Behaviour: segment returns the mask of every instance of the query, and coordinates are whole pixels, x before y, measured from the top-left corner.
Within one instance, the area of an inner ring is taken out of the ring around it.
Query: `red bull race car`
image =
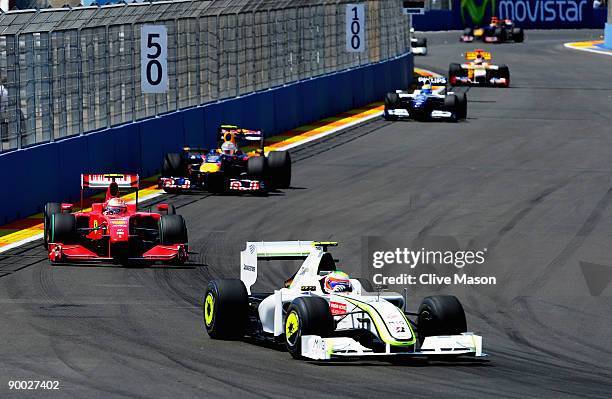
[[[182,264],[188,259],[188,234],[183,216],[177,215],[173,206],[166,204],[158,204],[155,210],[143,211],[138,210],[138,192],[139,180],[138,175],[120,174],[82,174],[81,179],[81,210],[74,212],[72,203],[47,203],[44,209],[44,244],[47,248],[49,260],[53,263],[84,263],[94,261],[116,263],[125,265],[141,263],[148,264],[158,262],[174,264]],[[105,202],[93,203],[90,210],[83,210],[83,189],[107,189]],[[126,203],[120,196],[120,189],[136,189],[136,203]]]
[[[454,63],[449,65],[448,81],[451,86],[478,86],[501,87],[509,87],[510,83],[510,74],[508,66],[491,64],[490,62],[492,58],[491,53],[485,51],[481,49],[478,49],[464,54],[467,62],[462,64]]]
[[[264,149],[264,134],[259,130],[244,129],[231,125],[223,125],[218,129],[219,139],[219,144],[217,148],[209,149],[185,147],[181,153],[170,153],[165,155],[162,163],[161,174],[158,184],[160,188],[169,193],[175,193],[195,189],[201,189],[216,193],[243,193],[266,194],[269,190],[289,188],[291,183],[291,161],[290,154],[286,151],[271,151],[266,155]],[[238,148],[242,144],[252,144],[244,148]]]
[[[518,43],[524,42],[524,31],[521,27],[516,27],[514,22],[509,19],[501,20],[496,17],[492,17],[490,23],[487,27],[479,28],[466,28],[461,36],[460,40],[464,42],[472,42],[477,39],[487,43],[502,43],[512,41]]]
[[[467,331],[466,317],[462,306],[456,297],[443,295],[425,297],[416,312],[406,312],[407,295],[382,290],[374,291],[370,281],[362,278],[352,278],[337,269],[334,258],[326,249],[337,244],[333,242],[296,241],[276,242],[247,242],[240,256],[240,279],[220,279],[209,281],[203,304],[204,325],[209,336],[214,339],[242,339],[247,337],[273,345],[284,346],[294,358],[323,361],[343,359],[379,359],[405,357],[420,357],[444,359],[459,357],[483,358],[482,337]],[[256,292],[253,288],[261,269],[269,268],[268,261],[281,261],[292,260],[302,262],[294,274],[285,281],[284,286],[271,292]]]

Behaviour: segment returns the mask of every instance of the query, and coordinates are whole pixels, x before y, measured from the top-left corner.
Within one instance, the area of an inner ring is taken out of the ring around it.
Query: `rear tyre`
[[[452,121],[456,121],[459,119],[460,109],[460,105],[458,97],[454,94],[450,94],[445,97],[444,101],[445,109],[450,112],[451,112],[453,116],[451,118]]]
[[[458,101],[458,114],[457,118],[460,120],[463,120],[467,118],[467,95],[464,93],[458,93],[456,94]]]
[[[184,175],[184,170],[181,154],[175,153],[170,153],[165,155],[162,165],[161,174],[162,177],[179,177]]]
[[[162,215],[159,220],[158,224],[159,232],[159,240],[161,245],[187,244],[188,240],[188,235],[185,221],[181,215]]]
[[[44,222],[43,243],[44,247],[48,249],[48,243],[50,242],[51,232],[51,221],[52,215],[56,214],[60,214],[62,212],[60,203],[47,203],[44,208]]]
[[[71,244],[75,242],[77,237],[76,228],[76,217],[72,214],[68,214],[56,213],[51,216],[51,236],[49,242],[67,244]]]
[[[430,296],[423,299],[418,311],[418,334],[421,345],[426,337],[440,335],[457,335],[467,331],[467,325],[464,310],[458,299],[454,296],[440,295],[436,296]]]
[[[330,336],[335,328],[333,318],[327,301],[320,297],[313,296],[311,297],[299,297],[293,300],[287,311],[285,322],[285,343],[288,351],[294,359],[299,359],[302,357],[301,352],[301,337],[305,335],[317,335],[324,338]]]
[[[449,79],[448,78],[450,86],[457,86],[461,85],[461,83],[458,79],[462,74],[462,69],[460,64],[456,63],[451,63],[449,66],[449,71],[448,75]]]
[[[474,32],[472,28],[465,28],[463,32],[463,35],[466,36],[473,36],[473,34]]]
[[[272,188],[277,188],[286,189],[290,187],[291,183],[291,161],[290,154],[286,151],[273,151],[269,153],[267,162],[268,164],[268,170],[270,177]]]
[[[415,47],[427,47],[427,39],[425,38],[417,38],[416,42],[415,43]]]
[[[240,339],[245,336],[248,319],[248,310],[249,306],[247,290],[243,282],[238,279],[217,279],[209,282],[207,288],[204,299],[203,308],[203,314],[205,327],[209,336],[214,339],[230,340],[235,339]]]
[[[524,32],[522,28],[514,28],[512,32],[512,34],[514,42],[519,43],[525,42],[524,41]]]

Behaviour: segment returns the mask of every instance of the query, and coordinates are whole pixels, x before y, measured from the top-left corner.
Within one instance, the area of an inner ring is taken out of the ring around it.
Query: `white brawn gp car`
[[[405,312],[405,298],[399,293],[382,291],[374,292],[368,280],[350,278],[344,273],[337,270],[334,259],[326,248],[338,243],[305,241],[283,241],[279,242],[247,242],[245,250],[241,252],[240,279],[216,279],[208,283],[203,305],[204,323],[209,336],[216,339],[240,339],[247,337],[282,344],[294,358],[321,360],[349,358],[384,357],[398,356],[443,357],[466,356],[483,357],[481,336],[467,332],[464,310],[455,296],[429,296],[423,300],[417,313]],[[284,287],[267,293],[252,292],[260,268],[269,266],[261,260],[298,260],[303,262],[295,274],[286,280]]]

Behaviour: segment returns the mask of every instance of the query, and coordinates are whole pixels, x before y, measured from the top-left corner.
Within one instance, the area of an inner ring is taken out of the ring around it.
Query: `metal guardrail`
[[[350,0],[214,0],[184,0],[169,2],[135,3],[106,6],[8,12],[0,16],[0,74],[8,101],[0,101],[0,152],[52,141],[159,115],[181,109],[217,101],[395,57],[406,52],[409,45],[409,19],[401,13],[401,0],[365,1],[367,46],[364,53],[345,52],[345,6]],[[168,32],[169,93],[145,95],[140,88],[140,26],[144,24],[165,24]]]

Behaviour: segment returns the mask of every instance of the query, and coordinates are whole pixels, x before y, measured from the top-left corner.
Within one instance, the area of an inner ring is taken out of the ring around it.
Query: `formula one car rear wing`
[[[136,208],[138,205],[138,199],[139,177],[136,173],[135,175],[129,174],[81,174],[81,209],[83,209],[83,203],[84,189],[88,188],[93,189],[107,189],[107,194],[106,199],[119,196],[119,188],[131,189],[135,189],[136,197]]]
[[[240,256],[240,278],[244,283],[249,294],[251,293],[251,286],[257,281],[258,267],[258,260],[305,260],[312,252],[325,252],[328,246],[336,246],[337,242],[309,241],[287,241],[265,242],[247,242],[245,250],[241,251]]]
[[[239,144],[235,141],[239,140],[249,142],[259,142],[259,147],[263,152],[264,146],[264,133],[260,130],[255,130],[240,128],[234,125],[221,125],[218,130],[221,143],[230,141],[235,144]]]
[[[482,49],[474,49],[476,50],[464,53],[464,56],[466,60],[471,61],[476,59],[479,54],[484,60],[489,61],[493,58],[490,52],[485,51]]]

